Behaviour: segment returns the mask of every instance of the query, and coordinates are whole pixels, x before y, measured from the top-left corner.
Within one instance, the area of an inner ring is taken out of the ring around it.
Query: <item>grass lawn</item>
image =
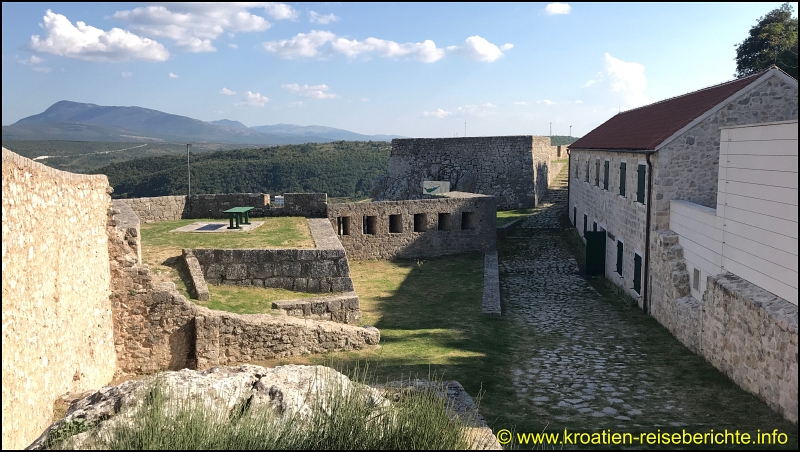
[[[499,227],[518,219],[526,217],[532,214],[535,210],[535,208],[529,208],[527,209],[522,209],[501,211],[497,211],[496,226]]]
[[[142,255],[143,262],[149,265],[155,274],[174,282],[180,293],[189,298],[187,283],[189,281],[188,272],[181,256],[183,248],[269,248],[286,247],[309,248],[314,246],[306,219],[301,217],[277,217],[275,218],[252,218],[251,220],[265,222],[257,228],[248,232],[224,233],[197,233],[169,232],[175,229],[196,222],[222,220],[200,219],[168,221],[141,225]],[[321,294],[300,293],[282,289],[229,286],[210,286],[210,300],[206,302],[193,301],[208,308],[242,314],[261,313],[271,313],[271,303],[276,300],[314,297]]]

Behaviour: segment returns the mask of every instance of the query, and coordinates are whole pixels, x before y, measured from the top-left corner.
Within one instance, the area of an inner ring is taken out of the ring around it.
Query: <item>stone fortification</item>
[[[700,301],[690,295],[689,279],[682,248],[678,243],[678,235],[670,230],[656,231],[651,271],[653,275],[651,299],[651,314],[688,348],[702,356],[744,389],[759,396],[787,419],[796,423],[798,418],[797,386],[798,370],[797,364],[798,342],[797,306],[749,282],[729,273],[708,277],[706,288]]]
[[[284,300],[274,301],[272,304],[273,309],[279,310],[290,316],[319,320],[328,320],[340,323],[357,324],[361,323],[361,315],[359,298],[355,292],[350,292],[340,295],[302,299]]]
[[[328,215],[331,223],[338,233],[338,237],[351,259],[421,258],[469,252],[484,252],[496,246],[496,202],[494,197],[469,193],[452,192],[436,199],[332,204],[328,206]]]
[[[557,155],[557,148],[550,145],[550,137],[521,136],[450,138],[430,139],[393,139],[388,174],[376,188],[378,200],[402,200],[422,198],[422,181],[428,180],[449,181],[451,190],[491,195],[497,197],[497,208],[502,210],[534,207],[541,196],[546,192],[548,179],[548,166],[553,156]]]
[[[327,202],[327,193],[284,193],[284,207],[273,207],[270,203],[270,198],[268,194],[258,193],[236,193],[232,194],[204,194],[188,196],[171,196],[136,198],[127,198],[115,200],[129,205],[143,223],[183,219],[214,218],[228,218],[224,211],[233,207],[254,207],[249,216],[256,217],[265,217],[284,216],[325,217]]]
[[[2,148],[2,408],[2,448],[9,449],[26,447],[52,420],[53,401],[61,394],[99,388],[112,378],[115,367],[111,305],[109,301],[109,269],[107,227],[110,204],[110,189],[106,176],[74,174],[52,169]]]
[[[202,275],[206,282],[212,284],[252,285],[259,287],[269,287],[315,293],[353,291],[353,285],[345,250],[337,239],[327,219],[308,219],[309,228],[316,245],[314,249],[237,249],[233,250],[213,249],[204,249],[184,250],[184,257],[191,256],[196,258],[202,270]]]

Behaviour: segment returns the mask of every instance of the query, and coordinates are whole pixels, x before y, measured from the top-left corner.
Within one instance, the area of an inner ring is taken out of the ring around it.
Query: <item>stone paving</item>
[[[590,284],[581,274],[568,246],[569,235],[575,232],[560,229],[558,219],[566,209],[566,172],[561,172],[561,185],[505,240],[498,244],[503,316],[514,322],[521,339],[510,351],[513,362],[510,380],[518,399],[519,418],[536,419],[540,430],[557,431],[567,427],[572,430],[657,431],[703,431],[735,428],[753,433],[778,428],[791,433],[795,445],[797,440],[796,427],[784,420],[754,396],[743,391],[701,358],[686,349],[652,318],[644,314],[628,300],[620,299],[597,282]]]

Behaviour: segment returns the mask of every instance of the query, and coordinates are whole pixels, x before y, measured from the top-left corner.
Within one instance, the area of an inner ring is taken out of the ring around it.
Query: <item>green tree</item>
[[[793,17],[794,9],[790,3],[785,3],[780,7],[771,11],[759,19],[758,23],[750,29],[749,36],[736,47],[736,58],[737,68],[736,77],[741,78],[768,68],[773,64],[796,79],[798,78],[798,17]]]

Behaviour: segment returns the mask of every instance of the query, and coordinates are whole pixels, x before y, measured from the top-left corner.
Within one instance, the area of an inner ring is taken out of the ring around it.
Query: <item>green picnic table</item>
[[[252,207],[236,207],[223,211],[223,213],[227,213],[229,216],[230,226],[226,229],[241,229],[240,224],[250,224],[249,219],[248,212],[254,208]],[[236,224],[234,227],[234,219]],[[242,215],[244,217],[242,220]]]

